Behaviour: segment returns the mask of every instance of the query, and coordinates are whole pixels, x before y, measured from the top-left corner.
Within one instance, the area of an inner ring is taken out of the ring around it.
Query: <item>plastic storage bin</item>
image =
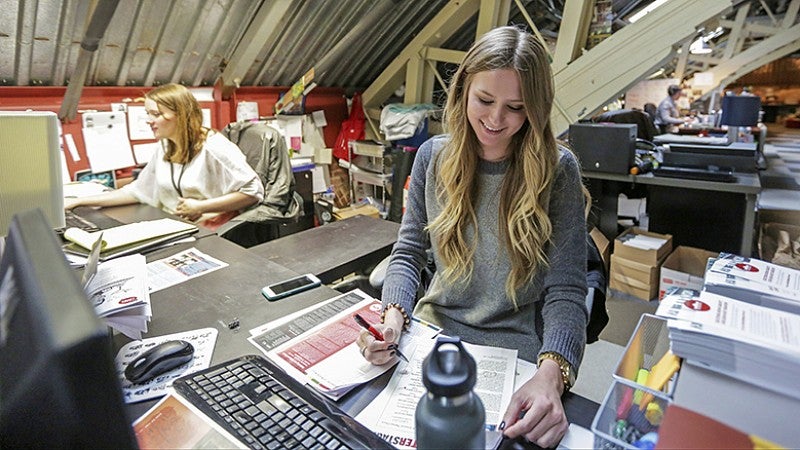
[[[640,445],[635,445],[639,440],[656,439],[652,433],[657,433],[664,413],[670,401],[668,397],[661,392],[651,390],[642,386],[635,386],[618,380],[613,382],[592,423],[592,431],[595,437],[594,446],[599,449],[632,449],[645,448]]]
[[[670,344],[667,324],[667,320],[657,316],[643,313],[621,357],[613,376],[616,379],[625,383],[636,385],[637,375],[640,369],[650,370],[669,350]],[[670,398],[676,381],[677,374],[667,386],[666,393]]]

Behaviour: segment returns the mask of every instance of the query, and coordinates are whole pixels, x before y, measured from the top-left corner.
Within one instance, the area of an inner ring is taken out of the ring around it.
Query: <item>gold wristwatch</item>
[[[545,352],[539,355],[537,366],[540,366],[542,361],[545,359],[551,359],[559,365],[565,392],[569,391],[574,384],[576,379],[575,371],[573,369],[570,363],[561,355],[555,352]]]

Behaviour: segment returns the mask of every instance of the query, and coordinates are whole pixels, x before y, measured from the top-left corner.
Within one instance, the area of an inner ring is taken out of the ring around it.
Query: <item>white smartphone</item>
[[[276,283],[271,284],[262,288],[262,293],[268,300],[273,301],[316,287],[321,285],[321,281],[314,274],[306,274],[292,278]]]

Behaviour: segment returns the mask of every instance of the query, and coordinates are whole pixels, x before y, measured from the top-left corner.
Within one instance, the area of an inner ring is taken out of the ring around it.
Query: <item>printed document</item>
[[[353,388],[375,378],[393,367],[396,361],[378,367],[366,361],[360,353],[356,341],[363,329],[352,318],[357,313],[370,323],[379,323],[382,304],[358,289],[336,297],[324,303],[270,323],[251,332],[249,340],[269,358],[300,382],[308,384],[330,398],[336,400]],[[403,334],[399,348],[404,355],[409,350],[415,337],[430,339],[438,334],[439,329],[415,320],[409,332]]]
[[[391,444],[401,449],[416,449],[415,414],[418,401],[426,392],[422,379],[422,362],[434,347],[435,339],[414,338],[415,344],[403,352],[409,359],[409,363],[400,362],[388,384],[369,405],[356,416],[357,420]],[[496,431],[508,406],[514,390],[517,362],[517,351],[503,348],[475,345],[464,342],[465,347],[477,363],[478,377],[474,392],[480,397],[486,412],[486,426],[488,431]],[[525,381],[531,376],[533,371],[526,370]],[[491,448],[497,447],[494,441]]]
[[[147,270],[149,288],[149,292],[155,292],[228,266],[228,264],[222,261],[212,257],[194,248],[191,248],[166,258],[148,263]]]
[[[113,328],[133,339],[141,339],[141,333],[147,331],[147,325],[152,315],[149,294],[147,288],[147,276],[145,266],[146,258],[142,255],[130,255],[100,264],[84,289],[98,316]]]

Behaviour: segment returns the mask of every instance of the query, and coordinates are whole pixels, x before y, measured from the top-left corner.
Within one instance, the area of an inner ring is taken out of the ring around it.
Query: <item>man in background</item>
[[[661,101],[657,109],[655,117],[655,123],[661,133],[667,133],[674,126],[684,124],[686,120],[682,118],[676,103],[679,98],[684,94],[679,85],[670,85],[668,88],[668,95],[665,99]]]

